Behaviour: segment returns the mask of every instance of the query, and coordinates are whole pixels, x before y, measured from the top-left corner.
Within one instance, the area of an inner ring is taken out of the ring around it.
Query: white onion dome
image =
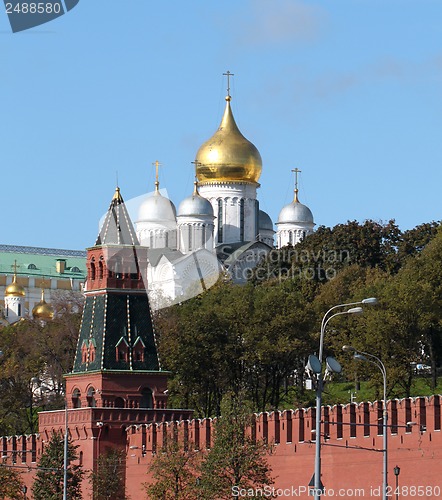
[[[147,197],[142,203],[139,208],[138,215],[138,222],[162,222],[166,221],[171,222],[175,222],[176,214],[176,209],[172,201],[160,194],[158,187],[159,183],[156,183],[156,187],[154,195]]]
[[[259,210],[259,229],[262,230],[272,230],[273,232],[273,224],[271,219],[269,215],[265,212],[261,210]]]
[[[295,197],[293,202],[283,207],[279,214],[278,220],[277,224],[286,223],[307,223],[314,224],[313,214],[309,208],[305,205],[299,202],[297,194],[297,190],[295,190]]]
[[[184,199],[180,204],[178,208],[178,216],[214,216],[213,208],[210,202],[205,198],[200,195],[197,189],[197,184],[195,181],[194,186],[194,191],[192,195]]]

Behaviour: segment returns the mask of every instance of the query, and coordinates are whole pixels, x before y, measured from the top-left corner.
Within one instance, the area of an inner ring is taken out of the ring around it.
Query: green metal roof
[[[86,276],[86,251],[54,249],[7,245],[0,245],[0,274],[13,274],[14,270],[14,262],[17,261],[17,276],[34,277],[40,277],[64,279],[76,279],[83,280]],[[56,272],[56,262],[61,259],[66,261],[65,271],[61,273]]]

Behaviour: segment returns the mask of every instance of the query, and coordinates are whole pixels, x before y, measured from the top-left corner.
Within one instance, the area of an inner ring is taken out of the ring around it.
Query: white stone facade
[[[200,195],[209,200],[212,205],[215,218],[214,237],[215,246],[224,243],[231,243],[243,241],[256,241],[258,234],[258,225],[259,205],[257,199],[257,190],[258,184],[246,182],[215,182],[211,183],[205,183],[200,186]]]

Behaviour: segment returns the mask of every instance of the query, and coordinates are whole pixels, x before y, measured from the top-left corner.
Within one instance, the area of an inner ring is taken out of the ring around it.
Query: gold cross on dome
[[[160,181],[159,180],[159,167],[163,165],[157,160],[151,164],[154,166],[155,166],[156,176],[156,182]]]
[[[297,168],[291,170],[295,175],[295,190],[298,190],[298,174],[302,171]]]
[[[294,198],[294,202],[298,202],[298,174],[302,172],[297,168],[291,170],[295,175],[295,181]]]
[[[227,94],[230,98],[230,77],[235,75],[229,71],[225,72],[227,73],[223,73],[223,76],[227,76]]]
[[[17,269],[21,266],[17,265],[17,260],[14,260],[14,264],[10,266],[12,267],[11,268],[15,269],[14,270],[14,274],[16,275],[17,273]]]
[[[202,165],[201,164],[196,158],[195,160],[191,162],[194,166],[195,181],[196,179],[197,181],[197,172],[198,166]]]

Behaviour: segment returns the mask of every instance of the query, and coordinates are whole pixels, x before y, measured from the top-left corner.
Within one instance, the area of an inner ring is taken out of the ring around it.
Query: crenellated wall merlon
[[[383,430],[382,418],[383,414],[383,401],[352,403],[342,405],[324,406],[322,412],[323,433],[325,441],[337,440],[349,443],[375,447],[380,446]],[[266,412],[254,414],[252,424],[248,432],[253,439],[275,445],[288,445],[300,443],[313,443],[316,437],[315,430],[316,407],[302,409]],[[213,445],[216,419],[201,419],[183,420],[175,422],[152,423],[134,427],[133,433],[127,433],[131,445],[140,447],[145,453],[154,452],[173,436],[188,449],[208,449]],[[407,398],[387,401],[389,419],[388,423],[389,435],[398,437],[398,447],[403,443],[405,438],[419,434],[441,432],[441,395],[426,397]]]

